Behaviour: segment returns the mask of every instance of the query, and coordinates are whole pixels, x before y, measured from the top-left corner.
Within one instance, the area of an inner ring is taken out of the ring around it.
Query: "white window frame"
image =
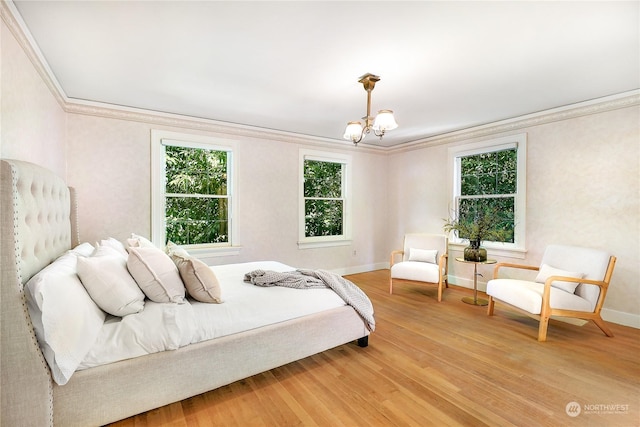
[[[448,152],[451,181],[451,191],[452,197],[450,205],[452,211],[458,208],[456,202],[461,192],[461,164],[460,159],[463,157],[517,148],[517,186],[514,210],[514,243],[492,242],[488,241],[481,244],[487,249],[489,254],[496,256],[501,256],[524,259],[526,251],[526,167],[527,133],[514,135],[457,146],[449,147]],[[449,244],[461,250],[467,244],[467,240],[456,237],[455,233],[451,233]]]
[[[299,232],[298,247],[302,249],[337,246],[345,246],[351,244],[351,216],[352,197],[351,192],[352,156],[344,154],[304,149],[300,149],[299,154]],[[304,185],[304,166],[305,160],[320,161],[344,164],[344,170],[342,186],[343,188],[343,234],[338,236],[320,236],[306,237],[305,232],[305,208]]]
[[[213,137],[158,130],[151,130],[151,228],[152,242],[159,247],[163,247],[166,239],[165,214],[165,182],[166,178],[165,159],[165,144],[224,151],[228,152],[228,162],[231,172],[228,177],[227,188],[227,194],[229,201],[229,242],[219,243],[188,245],[184,246],[191,254],[200,257],[208,257],[238,255],[240,251],[238,226],[237,180],[237,160],[235,142]]]

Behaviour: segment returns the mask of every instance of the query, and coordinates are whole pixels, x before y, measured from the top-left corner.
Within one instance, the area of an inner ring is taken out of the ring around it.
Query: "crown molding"
[[[640,105],[640,90],[634,90],[618,94],[604,97],[526,115],[478,126],[426,138],[402,144],[388,148],[387,152],[394,153],[414,150],[432,146],[442,145],[470,139],[514,131],[559,121]]]
[[[396,153],[452,143],[460,141],[519,130],[540,125],[632,106],[640,105],[640,89],[561,107],[425,138],[389,147],[361,144],[356,147],[348,141],[308,135],[200,118],[69,98],[60,85],[37,46],[15,6],[11,0],[0,0],[0,17],[6,24],[63,110],[68,113],[147,123],[156,126],[162,126],[214,133],[234,138],[248,138],[262,140],[270,140],[333,149],[337,148],[374,154]]]
[[[345,148],[350,148],[350,144],[331,139],[263,128],[182,115],[134,108],[80,100],[68,100],[64,106],[65,111],[72,114],[95,116],[120,120],[141,122],[156,126],[161,126],[207,132],[234,137],[240,137],[265,140],[263,139],[300,144],[327,145],[334,147],[339,144]]]
[[[8,28],[24,51],[28,58],[51,92],[56,100],[64,110],[67,98],[62,88],[55,77],[41,53],[35,46],[37,46],[15,6],[12,1],[0,0],[0,18],[4,21]]]
[[[162,126],[187,129],[197,131],[209,132],[238,138],[239,137],[292,143],[316,147],[339,148],[349,150],[356,150],[351,142],[327,138],[307,135],[258,127],[174,114],[69,98],[65,93],[31,35],[14,4],[12,0],[0,0],[0,16],[16,39],[30,61],[63,110],[68,113],[146,123],[155,126]],[[358,147],[359,151],[366,151],[372,153],[383,153],[384,147]]]
[[[207,132],[234,138],[248,138],[260,140],[267,140],[334,149],[338,148],[352,151],[356,150],[380,154],[386,151],[385,147],[371,146],[364,147],[360,146],[355,147],[351,142],[347,141],[271,129],[254,126],[233,123],[169,113],[112,105],[98,102],[68,99],[63,106],[65,111],[72,114],[88,115],[121,120],[141,122],[153,125]]]

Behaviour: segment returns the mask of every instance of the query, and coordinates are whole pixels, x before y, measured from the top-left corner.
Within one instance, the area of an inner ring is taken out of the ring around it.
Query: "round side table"
[[[461,257],[456,257],[455,260],[459,262],[466,263],[470,263],[474,264],[474,293],[473,297],[463,297],[462,301],[468,304],[473,305],[480,306],[484,306],[488,305],[488,300],[480,298],[477,298],[477,279],[478,275],[480,275],[477,271],[477,264],[495,264],[497,261],[493,259],[488,259],[484,261],[468,261]]]

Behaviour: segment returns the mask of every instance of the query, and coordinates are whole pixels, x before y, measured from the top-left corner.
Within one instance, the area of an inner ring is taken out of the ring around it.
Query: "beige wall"
[[[0,20],[0,132],[0,157],[27,160],[47,167],[62,176],[66,175],[66,115],[58,102],[4,21]]]
[[[527,133],[527,189],[526,232],[527,252],[524,260],[496,258],[513,262],[521,262],[538,265],[547,244],[556,243],[601,248],[617,256],[618,260],[605,306],[604,318],[640,326],[640,245],[638,241],[640,234],[640,130],[640,107],[634,106],[520,129],[511,133]],[[447,148],[454,143],[394,154],[390,155],[390,205],[398,207],[389,211],[390,242],[397,247],[402,244],[402,234],[406,231],[423,230],[429,232],[441,232],[451,199],[448,189],[449,172]],[[471,285],[472,267],[452,261],[450,267],[452,282],[467,286]],[[480,279],[480,290],[493,271],[489,265],[479,268],[484,277]],[[504,133],[474,139],[455,141],[456,145],[508,135]],[[452,257],[461,256],[460,252],[452,251]]]
[[[300,267],[318,267],[348,272],[388,265],[389,251],[401,247],[403,233],[411,231],[441,232],[442,218],[447,217],[450,200],[448,181],[447,150],[450,145],[477,141],[491,136],[426,147],[411,151],[384,153],[338,146],[331,150],[352,152],[354,169],[353,246],[299,250],[297,246],[297,216],[298,150],[314,144],[254,137],[226,136],[238,139],[241,255],[233,257],[218,258],[216,262],[238,262],[261,259],[275,259]],[[607,249],[619,258],[606,306],[605,319],[640,326],[640,257],[638,239],[640,232],[639,106],[634,106],[530,127],[511,132],[528,134],[527,254],[523,261],[537,264],[548,243],[566,243]],[[0,100],[2,106],[0,124],[1,157],[32,161],[56,171],[78,189],[81,237],[89,241],[110,236],[122,239],[132,232],[150,235],[150,132],[152,128],[217,136],[214,132],[152,124],[153,116],[148,120],[133,119],[127,114],[112,118],[65,112],[4,21],[1,25]],[[453,262],[451,266],[452,277],[467,286],[470,268]],[[485,278],[490,276],[490,270],[484,270]]]
[[[350,271],[374,268],[374,264],[387,259],[384,230],[386,222],[386,156],[357,151],[348,146],[344,149],[353,156],[353,204],[353,244],[349,246],[300,250],[297,245],[298,237],[298,211],[299,149],[304,148],[323,149],[297,143],[230,135],[153,125],[149,123],[76,114],[70,114],[68,118],[68,183],[77,189],[78,196],[81,240],[93,241],[110,236],[123,240],[133,232],[149,237],[151,230],[151,151],[150,138],[152,128],[233,139],[237,141],[238,180],[236,190],[239,197],[239,240],[242,247],[240,255],[206,259],[210,264],[241,262],[263,259],[274,259],[300,267],[312,267]]]

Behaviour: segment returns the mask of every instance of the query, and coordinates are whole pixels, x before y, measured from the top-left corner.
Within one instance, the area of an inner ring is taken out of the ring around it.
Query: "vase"
[[[487,260],[487,253],[486,249],[485,249],[480,246],[481,240],[479,239],[474,239],[469,241],[469,245],[464,250],[464,260],[467,261],[479,262],[483,262]]]

